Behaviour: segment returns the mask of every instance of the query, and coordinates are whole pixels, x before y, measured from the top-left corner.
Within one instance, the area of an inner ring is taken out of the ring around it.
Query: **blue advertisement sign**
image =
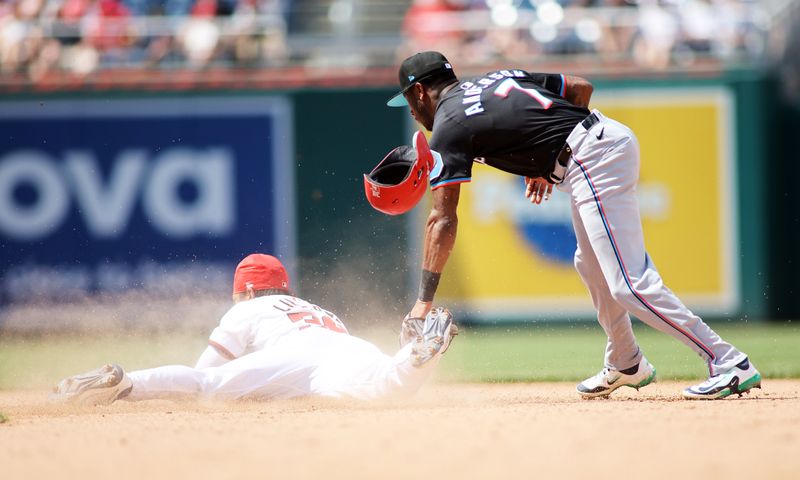
[[[280,97],[230,98],[173,98],[77,101],[5,102],[0,107],[0,300],[5,305],[35,299],[66,300],[88,294],[124,291],[135,288],[166,294],[228,289],[236,261],[254,251],[278,255],[291,269],[295,250],[292,115],[290,102]]]

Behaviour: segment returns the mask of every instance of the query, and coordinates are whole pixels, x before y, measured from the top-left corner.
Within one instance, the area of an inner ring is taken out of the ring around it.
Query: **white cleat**
[[[703,383],[686,388],[683,392],[683,397],[687,399],[721,399],[733,394],[737,394],[740,396],[753,388],[761,388],[761,378],[760,374],[750,362],[747,358],[728,371],[711,377]]]
[[[413,341],[411,356],[412,365],[416,367],[421,367],[427,363],[432,359],[445,353],[449,346],[454,336],[458,334],[458,329],[449,310],[442,307],[436,307],[429,312],[425,319],[421,332]]]
[[[600,372],[594,376],[587,379],[578,384],[576,388],[578,393],[584,398],[607,397],[615,390],[623,386],[626,386],[638,389],[647,385],[655,381],[656,375],[656,370],[643,355],[635,371],[626,373],[616,370],[605,368]]]
[[[79,405],[107,405],[112,403],[120,397],[128,394],[132,388],[132,382],[119,365],[113,364],[107,364],[95,370],[63,379],[55,388],[51,397],[55,402]]]

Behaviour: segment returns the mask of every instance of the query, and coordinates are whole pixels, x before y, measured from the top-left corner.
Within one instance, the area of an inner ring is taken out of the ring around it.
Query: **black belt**
[[[556,184],[563,182],[572,152],[571,148],[566,142],[559,152],[554,163],[554,169],[548,176],[549,182]],[[594,113],[592,113],[581,121],[581,125],[584,129],[588,130],[600,121],[599,117]]]
[[[599,122],[600,120],[596,114],[592,113],[584,119],[581,123],[584,129],[589,130],[593,126]]]

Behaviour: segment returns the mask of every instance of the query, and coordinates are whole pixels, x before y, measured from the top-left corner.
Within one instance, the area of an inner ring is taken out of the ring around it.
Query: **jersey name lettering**
[[[520,70],[502,70],[493,72],[480,79],[475,83],[468,81],[461,83],[460,88],[464,90],[462,104],[470,106],[465,109],[466,116],[470,116],[484,112],[480,97],[483,90],[491,86],[499,80],[516,77],[517,78],[525,76],[525,72]]]
[[[299,305],[297,302],[290,298],[281,298],[278,303],[273,305],[273,307],[282,312],[288,312],[295,308]]]
[[[296,310],[301,310],[312,309],[317,311],[329,313],[317,306],[293,297],[284,297],[274,304],[272,306],[276,309],[284,313]]]

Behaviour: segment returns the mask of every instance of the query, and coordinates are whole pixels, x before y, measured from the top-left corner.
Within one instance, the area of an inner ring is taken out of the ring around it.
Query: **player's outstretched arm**
[[[420,290],[417,302],[408,315],[413,318],[424,318],[431,309],[434,294],[438,284],[439,277],[444,268],[455,243],[458,222],[457,215],[457,208],[460,192],[460,184],[455,184],[433,189],[433,205],[426,224]]]
[[[575,105],[588,108],[593,90],[592,84],[587,80],[579,76],[565,75],[565,83],[566,81],[564,96],[566,100]]]
[[[220,366],[235,358],[235,357],[222,347],[216,345],[210,344],[201,355],[196,363],[195,368],[198,369]]]

